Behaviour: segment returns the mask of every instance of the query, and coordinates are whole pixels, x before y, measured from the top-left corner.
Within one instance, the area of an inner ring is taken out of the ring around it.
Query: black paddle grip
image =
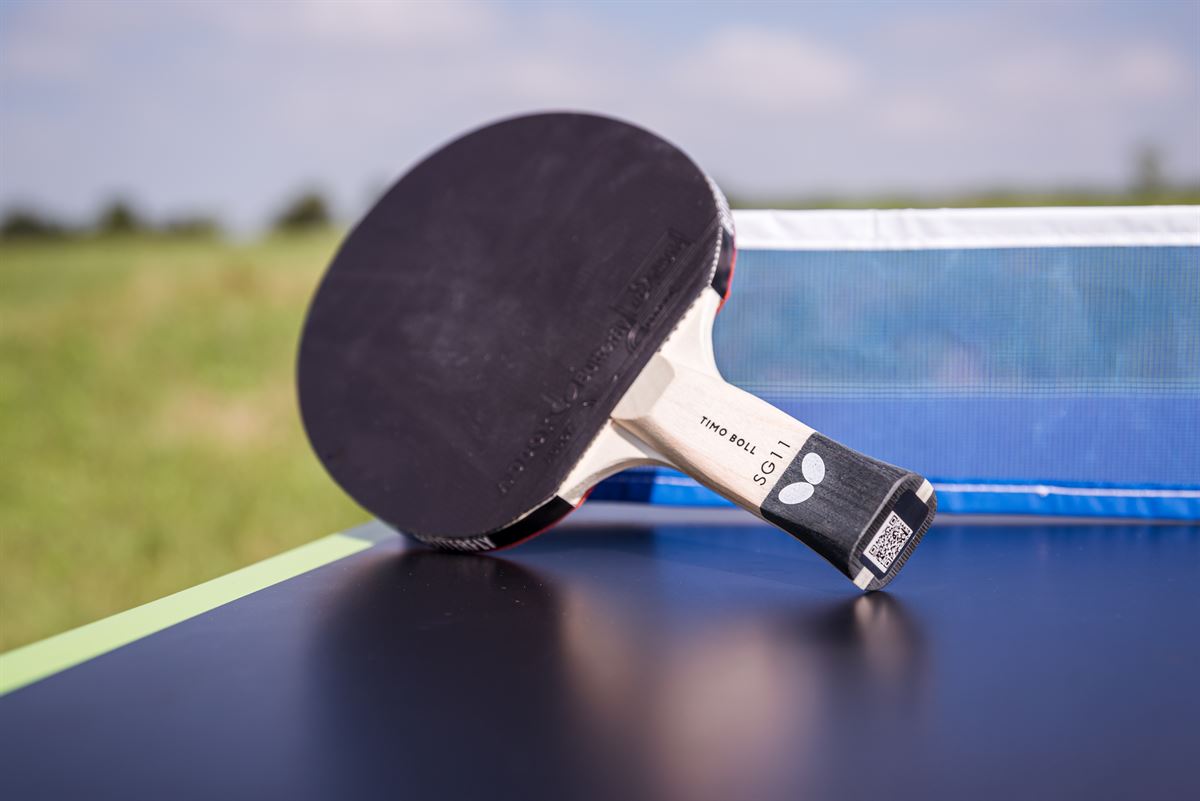
[[[813,434],[768,494],[760,508],[761,515],[810,546],[864,590],[881,589],[897,574],[932,522],[936,508],[936,497],[924,477],[863,455],[819,434]]]

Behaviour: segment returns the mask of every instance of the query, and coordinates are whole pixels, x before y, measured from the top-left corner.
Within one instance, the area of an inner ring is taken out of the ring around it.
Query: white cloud
[[[751,27],[735,27],[719,31],[675,66],[675,79],[696,93],[732,107],[771,114],[809,113],[818,108],[853,102],[861,87],[861,67],[850,54],[796,34]]]
[[[1108,72],[1115,90],[1131,97],[1153,100],[1164,100],[1184,94],[1190,85],[1195,83],[1196,76],[1176,53],[1153,44],[1139,43],[1122,49],[1112,61]]]
[[[886,96],[878,102],[875,114],[880,131],[895,136],[916,140],[933,138],[940,141],[960,137],[966,123],[959,109],[940,97],[918,91]]]
[[[314,47],[389,48],[425,48],[463,46],[483,42],[497,33],[501,21],[492,7],[484,4],[465,5],[448,2],[381,2],[377,0],[293,0],[287,3],[248,2],[208,4],[201,13],[212,23],[240,37],[257,41],[264,39],[285,42],[301,41]]]
[[[1028,43],[1018,51],[1007,53],[984,67],[982,87],[1000,96],[1017,100],[1070,103],[1110,103],[1117,99],[1161,100],[1185,96],[1194,79],[1183,60],[1169,48],[1144,43],[1122,44],[1102,50],[1068,42],[1041,41]]]
[[[1090,94],[1095,81],[1088,75],[1101,64],[1088,64],[1074,48],[1058,42],[1027,42],[1022,48],[1002,53],[997,57],[983,62],[978,85],[981,91],[996,97],[1018,102],[1036,100],[1062,101],[1072,97],[1077,98],[1082,91]]]

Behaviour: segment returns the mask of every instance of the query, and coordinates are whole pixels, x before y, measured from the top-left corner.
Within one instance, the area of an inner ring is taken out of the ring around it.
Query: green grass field
[[[293,391],[294,349],[307,301],[339,238],[333,232],[246,244],[137,238],[0,246],[0,650],[6,650],[190,586],[367,518],[329,480],[309,450],[298,420]]]

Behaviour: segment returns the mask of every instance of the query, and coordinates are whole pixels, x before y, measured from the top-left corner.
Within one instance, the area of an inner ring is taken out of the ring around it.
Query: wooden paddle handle
[[[865,456],[826,437],[760,399],[725,382],[721,377],[658,356],[651,363],[614,412],[614,421],[696,480],[797,537],[822,555],[862,589],[876,590],[888,583],[901,568],[933,519],[937,502],[929,482],[917,474]]]

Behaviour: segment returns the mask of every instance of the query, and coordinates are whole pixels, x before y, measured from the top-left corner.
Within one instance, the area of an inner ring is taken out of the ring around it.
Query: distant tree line
[[[1180,183],[1167,181],[1161,149],[1148,142],[1134,151],[1129,185],[1124,189],[1106,190],[1086,187],[1037,190],[998,187],[944,195],[922,195],[903,193],[852,196],[811,194],[776,197],[728,195],[734,208],[801,208],[824,209],[1048,206],[1143,205],[1200,205],[1200,183]],[[167,237],[214,238],[221,236],[224,228],[216,217],[204,215],[180,216],[154,223],[141,216],[129,201],[118,197],[105,205],[89,225],[72,225],[31,208],[12,208],[0,215],[0,241],[61,240],[71,238],[146,235]],[[327,228],[335,222],[326,196],[316,189],[304,189],[288,200],[270,220],[270,231],[284,235]]]
[[[222,236],[223,226],[215,216],[197,214],[174,216],[158,222],[152,222],[139,213],[131,202],[123,198],[116,198],[105,204],[90,224],[82,225],[69,223],[31,207],[12,207],[0,216],[0,241],[57,241],[75,238],[101,237],[156,236],[175,238],[213,239]],[[333,218],[328,201],[320,191],[305,190],[285,204],[272,220],[271,229],[276,233],[289,234],[326,228],[333,224]]]
[[[328,227],[332,222],[332,217],[328,203],[321,193],[312,190],[302,193],[288,204],[284,208],[274,219],[273,228],[276,232],[289,233]]]
[[[137,235],[154,235],[174,237],[214,238],[222,234],[221,226],[215,217],[203,215],[185,215],[172,217],[160,222],[152,223],[141,215],[129,201],[119,198],[105,204],[90,224],[82,225],[66,222],[31,207],[10,208],[0,219],[0,239],[11,241],[59,240],[89,237],[111,237]]]

